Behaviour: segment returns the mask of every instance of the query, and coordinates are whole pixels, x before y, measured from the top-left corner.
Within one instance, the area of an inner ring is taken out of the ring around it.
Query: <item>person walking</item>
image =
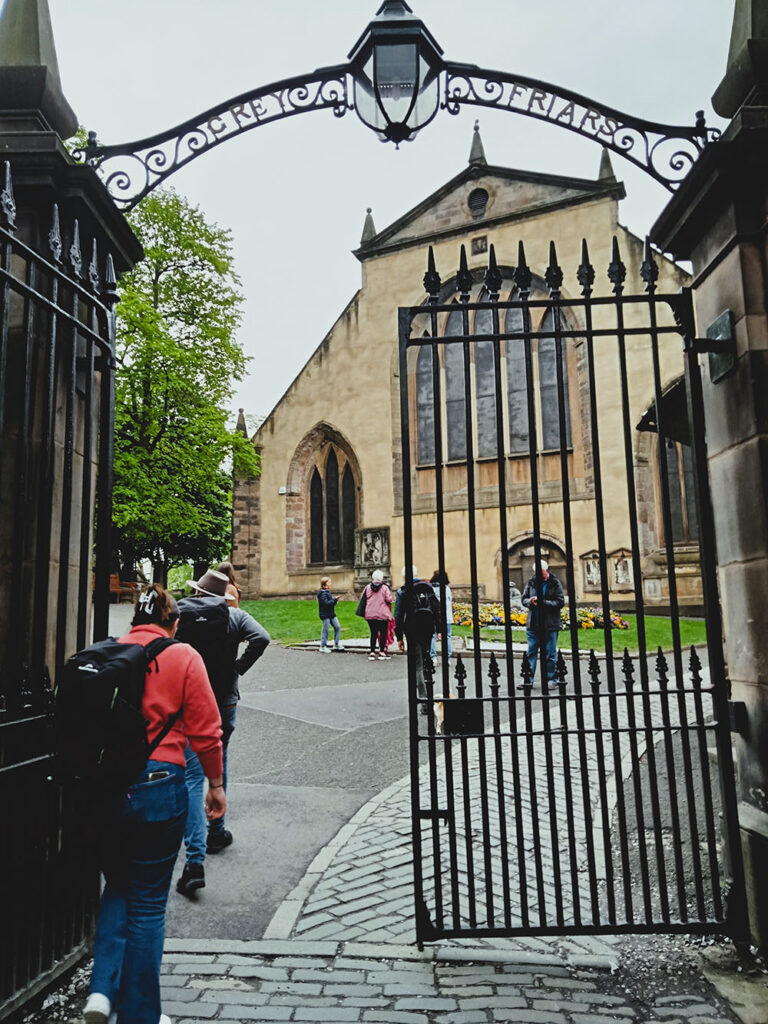
[[[564,606],[565,600],[563,588],[559,580],[550,572],[547,561],[540,560],[537,573],[528,580],[522,595],[522,604],[528,610],[526,627],[527,641],[527,654],[531,672],[531,682],[534,677],[540,646],[543,640],[545,647],[545,667],[547,684],[556,683],[557,635],[560,628],[560,609]]]
[[[339,599],[331,594],[331,577],[325,576],[320,579],[320,589],[316,594],[319,616],[322,623],[320,647],[320,653],[331,653],[331,649],[328,645],[329,630],[332,625],[334,632],[334,650],[343,652],[344,646],[340,641],[341,631],[340,623],[336,615],[336,605]]]
[[[175,643],[163,649],[152,662],[154,670],[147,673],[141,710],[147,724],[147,738],[150,743],[161,734],[165,725],[181,708],[181,713],[151,754],[143,771],[125,794],[110,802],[95,824],[99,864],[105,880],[96,927],[90,994],[84,1009],[85,1024],[170,1024],[170,1019],[161,1012],[159,976],[164,942],[166,904],[174,866],[181,843],[187,811],[187,790],[185,784],[185,746],[190,745],[208,782],[204,811],[209,820],[218,820],[225,814],[221,720],[201,656],[187,644]],[[119,643],[147,645],[158,638],[175,637],[180,614],[175,600],[159,584],[152,584],[140,594],[129,633],[119,638]]]
[[[363,593],[365,604],[364,616],[368,624],[370,633],[370,647],[369,660],[389,660],[390,656],[387,652],[387,640],[388,624],[392,617],[391,607],[392,603],[392,594],[390,589],[384,581],[383,571],[376,570],[372,573],[371,582],[366,587]],[[377,643],[379,648],[378,657],[376,651]]]
[[[409,589],[405,583],[397,590],[394,610],[395,632],[401,654],[406,651],[406,639],[413,654],[413,669],[418,699],[425,699],[429,697],[424,674],[424,662],[436,625],[439,621],[439,604],[430,582],[419,579],[415,565],[412,569],[413,585]],[[424,703],[420,708],[421,714],[428,714],[428,706]],[[406,570],[403,566],[402,575],[405,581]]]
[[[225,793],[228,785],[228,747],[235,728],[240,677],[261,657],[271,640],[268,632],[243,609],[228,606],[227,588],[229,581],[227,575],[209,569],[198,581],[188,581],[196,595],[179,601],[180,619],[178,638],[192,645],[202,656],[221,716],[223,753],[223,784]],[[232,832],[225,827],[224,815],[207,824],[202,801],[203,777],[202,767],[193,749],[188,747],[186,753],[186,783],[189,796],[189,810],[185,832],[186,864],[176,886],[180,894],[189,897],[205,885],[204,865],[207,854],[217,854],[233,843]],[[246,649],[239,655],[240,643],[246,643]]]
[[[430,648],[430,656],[434,662],[436,655],[436,639],[441,638],[449,660],[452,654],[452,629],[453,621],[452,598],[449,579],[447,573],[436,570],[430,580],[437,599],[440,604],[442,590],[445,594],[446,622],[444,634],[439,637],[437,632],[441,624],[439,618],[436,624],[436,628],[433,633]]]

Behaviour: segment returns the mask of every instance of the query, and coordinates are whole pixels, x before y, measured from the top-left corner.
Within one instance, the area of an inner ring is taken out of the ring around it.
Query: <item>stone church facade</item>
[[[464,244],[476,284],[472,298],[479,298],[491,243],[503,276],[502,300],[513,294],[512,274],[521,238],[534,276],[531,299],[547,298],[544,276],[552,238],[565,274],[563,297],[579,295],[576,274],[584,238],[597,273],[595,294],[611,294],[605,271],[611,260],[614,235],[627,271],[625,293],[642,293],[643,242],[618,223],[618,204],[625,194],[605,152],[595,181],[489,166],[476,128],[468,167],[382,232],[376,231],[369,211],[357,257],[361,264],[361,287],[252,439],[261,456],[261,477],[235,480],[233,506],[233,561],[247,597],[307,596],[316,592],[321,575],[332,575],[334,592],[351,595],[367,582],[377,566],[399,586],[403,561],[402,458],[397,308],[424,303],[422,282],[430,245],[444,285],[440,303],[452,302],[460,247]],[[645,601],[661,608],[668,599],[665,545],[659,501],[660,465],[665,465],[670,489],[680,604],[699,605],[698,537],[690,459],[684,428],[660,461],[653,425],[653,373],[637,339],[628,349],[636,489]],[[497,550],[498,512],[494,505],[498,470],[495,458],[484,459],[482,370],[476,350],[473,367],[478,485],[477,533],[479,586],[489,601],[501,598],[502,560],[508,560],[511,579],[520,587],[532,572],[533,548],[528,456],[515,422],[528,414],[525,393],[518,395],[511,348],[503,360],[505,426],[508,458],[508,551]],[[585,345],[577,338],[565,344],[564,375],[567,393],[568,460],[577,601],[600,602]],[[633,581],[619,393],[612,385],[616,367],[597,350],[596,357],[608,564],[612,605],[631,607],[638,581]],[[537,424],[544,451],[539,463],[542,550],[560,578],[564,580],[565,543],[560,489],[559,427],[548,419],[547,387],[552,388],[554,348],[540,338],[532,350]],[[408,368],[412,437],[411,480],[415,566],[426,577],[436,568],[434,466],[430,459],[430,393],[415,353]],[[467,504],[460,431],[453,437],[449,407],[444,448],[446,563],[454,591],[460,597],[470,578],[465,543]],[[666,421],[684,418],[683,358],[680,337],[670,336],[659,352]],[[689,282],[685,271],[659,255],[659,292],[674,293]],[[451,368],[445,359],[443,401],[452,402]],[[547,312],[532,327],[545,331]]]

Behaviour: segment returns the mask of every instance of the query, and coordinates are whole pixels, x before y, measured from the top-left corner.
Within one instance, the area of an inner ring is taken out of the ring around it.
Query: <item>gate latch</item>
[[[741,701],[729,701],[728,704],[730,732],[742,735],[746,735],[748,731],[748,719],[746,703]]]

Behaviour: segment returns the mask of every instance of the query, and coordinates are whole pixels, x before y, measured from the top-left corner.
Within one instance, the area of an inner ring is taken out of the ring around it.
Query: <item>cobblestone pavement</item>
[[[579,708],[579,731],[573,730],[574,708],[553,701],[530,717],[513,763],[510,742],[453,741],[420,771],[420,807],[452,808],[453,830],[442,827],[433,847],[430,821],[423,824],[425,899],[433,921],[443,917],[453,928],[467,928],[475,918],[481,926],[503,925],[502,909],[508,901],[512,927],[528,921],[558,927],[576,922],[578,909],[589,917],[591,877],[596,876],[601,920],[610,920],[606,913],[626,911],[618,828],[609,826],[625,785],[646,749],[643,735],[622,731],[612,750],[596,745],[595,728],[598,711],[589,700]],[[413,940],[413,866],[409,777],[396,782],[365,804],[318,855],[271,920],[263,937],[345,941],[408,942]],[[660,858],[671,890],[683,862],[677,863],[669,836],[655,847],[644,833],[642,840],[653,877],[653,857]],[[621,802],[623,832],[640,842],[635,814]],[[649,720],[655,729],[669,712],[655,705],[649,709]],[[627,727],[629,704],[614,710],[618,728]],[[690,822],[682,819],[677,830],[678,844],[687,842]],[[655,921],[660,919],[658,885],[650,897]],[[696,851],[705,885],[710,883],[701,851]],[[686,715],[693,721],[695,700],[689,694]],[[693,886],[682,886],[693,913]],[[698,820],[699,837],[706,835],[705,822]],[[560,733],[570,717],[569,739]],[[550,794],[541,782],[549,778],[553,783]],[[648,766],[642,768],[646,791]],[[680,911],[671,898],[673,917]],[[502,827],[509,848],[501,844]],[[643,913],[636,893],[634,906]],[[451,876],[451,856],[457,871]],[[664,779],[659,764],[655,775]],[[574,770],[581,762],[587,771]]]
[[[678,955],[674,969],[651,979],[641,971],[607,970],[607,964],[566,952],[550,941],[542,952],[510,947],[502,951],[439,945],[420,952],[413,947],[381,946],[373,944],[287,941],[227,942],[185,940],[179,943],[169,942],[163,966],[163,1009],[178,1024],[295,1021],[335,1024],[358,1022],[365,1024],[621,1024],[658,1024],[714,1024],[739,1020],[708,984]]]

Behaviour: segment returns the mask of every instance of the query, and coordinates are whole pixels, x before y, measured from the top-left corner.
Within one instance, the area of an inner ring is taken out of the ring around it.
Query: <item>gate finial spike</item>
[[[625,646],[622,661],[622,670],[625,680],[625,684],[628,691],[632,690],[634,683],[634,668],[628,648]]]
[[[527,653],[523,653],[521,664],[521,675],[522,677],[525,696],[529,696],[530,694],[532,683],[532,673],[529,659]]]
[[[497,300],[501,289],[502,281],[502,276],[497,265],[495,250],[495,246],[491,243],[489,251],[489,264],[485,274],[484,282],[489,292],[492,301]]]
[[[644,248],[644,258],[641,267],[641,276],[645,283],[646,287],[646,293],[653,294],[656,288],[656,283],[659,274],[659,270],[654,257],[649,237],[646,236]]]
[[[72,272],[77,279],[82,278],[82,256],[80,242],[80,236],[79,221],[75,218],[73,232],[73,238],[69,250],[69,259]]]
[[[4,166],[4,180],[2,189],[0,192],[0,226],[4,227],[11,231],[15,231],[16,226],[15,222],[16,208],[15,200],[13,192],[11,170],[9,161],[5,161]]]
[[[456,279],[457,287],[463,301],[468,301],[469,295],[471,291],[473,282],[471,273],[468,267],[466,251],[466,247],[462,243],[460,251],[460,264]]]
[[[620,257],[619,247],[617,237],[613,236],[611,261],[607,271],[609,279],[613,285],[614,294],[619,295],[622,293],[626,274],[626,268]]]
[[[695,687],[700,688],[702,683],[701,670],[701,663],[695,647],[691,645],[689,665],[693,683]]]
[[[597,689],[600,684],[600,668],[594,649],[591,649],[589,658],[588,673],[593,689]]]
[[[656,658],[655,662],[656,666],[658,680],[662,687],[666,687],[668,682],[668,665],[662,650],[661,646],[658,646]]]
[[[428,267],[423,279],[424,288],[430,296],[433,301],[437,301],[437,297],[441,286],[441,279],[436,269],[433,246],[430,246],[428,252]]]
[[[581,262],[577,272],[577,279],[582,288],[582,294],[588,298],[591,294],[595,278],[595,271],[590,262],[587,243],[586,239],[582,239]]]
[[[112,310],[119,300],[119,295],[117,289],[117,282],[113,258],[111,253],[107,254],[105,271],[104,286],[103,292],[105,304]]]
[[[527,295],[530,290],[532,279],[532,275],[527,263],[524,247],[524,242],[520,240],[518,246],[518,264],[515,270],[514,275],[515,283],[521,293]]]
[[[558,264],[556,250],[554,241],[550,241],[549,254],[549,264],[545,272],[545,280],[552,296],[556,295],[561,290],[563,279],[563,272]]]
[[[61,256],[63,247],[60,230],[60,217],[58,204],[54,203],[53,207],[51,228],[48,235],[49,249],[53,263],[57,265],[61,265]]]
[[[94,293],[98,293],[100,286],[100,282],[98,266],[98,258],[97,241],[94,237],[92,247],[92,253],[91,260],[88,267],[88,278],[91,289]]]
[[[495,690],[499,687],[499,679],[501,672],[499,665],[494,652],[492,650],[490,658],[488,673],[490,680],[490,687]]]

